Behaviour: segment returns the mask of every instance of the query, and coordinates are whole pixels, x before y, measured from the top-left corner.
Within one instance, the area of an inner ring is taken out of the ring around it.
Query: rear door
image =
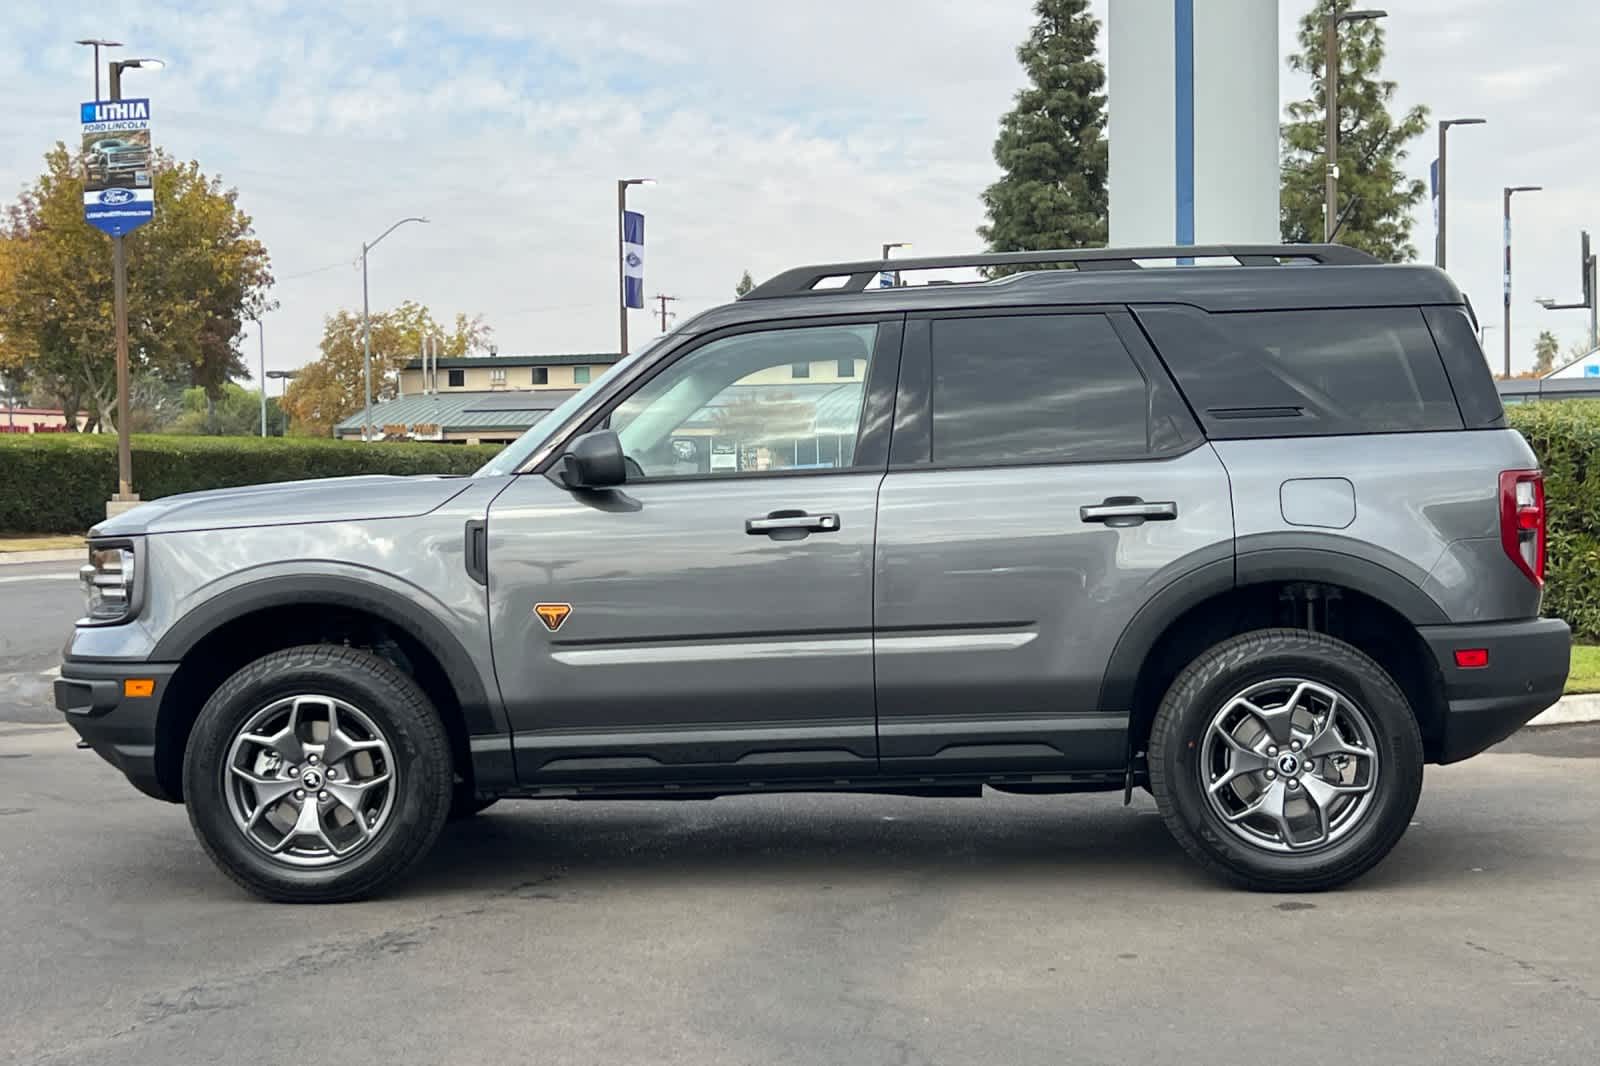
[[[1124,765],[1128,706],[1100,707],[1100,692],[1113,647],[1134,614],[1163,585],[1202,566],[1218,566],[1231,581],[1232,521],[1226,474],[1127,312],[1114,309],[913,316],[907,324],[890,468],[880,492],[875,566],[875,655],[881,761],[885,773],[1110,771]]]

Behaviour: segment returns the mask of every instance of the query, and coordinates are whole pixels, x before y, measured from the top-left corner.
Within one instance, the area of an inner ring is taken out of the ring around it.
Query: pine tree
[[[1535,376],[1542,377],[1554,369],[1556,357],[1560,351],[1560,341],[1554,333],[1545,329],[1539,333],[1534,346],[1534,360],[1532,369]]]
[[[1005,174],[982,194],[989,222],[977,231],[993,252],[1102,246],[1106,242],[1108,221],[1105,68],[1095,51],[1099,22],[1089,11],[1089,0],[1035,0],[1037,23],[1017,53],[1031,84],[1018,92],[1014,108],[1002,118],[993,156]]]
[[[1345,22],[1339,28],[1339,208],[1345,219],[1334,239],[1389,261],[1413,260],[1418,252],[1411,241],[1412,209],[1425,197],[1425,183],[1406,177],[1402,165],[1407,156],[1405,145],[1427,129],[1429,110],[1421,105],[1410,109],[1397,122],[1388,110],[1398,83],[1378,76],[1385,53],[1384,32],[1378,19]],[[1299,36],[1301,51],[1287,59],[1291,69],[1311,76],[1312,97],[1291,103],[1283,130],[1282,189],[1280,203],[1282,237],[1289,242],[1321,242],[1324,231],[1325,128],[1324,81],[1326,20],[1332,12],[1349,10],[1355,0],[1319,0],[1301,20]]]
[[[741,278],[734,289],[736,297],[742,297],[752,290],[756,286],[748,269],[743,271]]]

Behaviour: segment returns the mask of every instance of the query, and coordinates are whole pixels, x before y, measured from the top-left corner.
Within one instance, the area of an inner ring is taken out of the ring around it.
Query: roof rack
[[[1072,264],[1079,270],[1141,269],[1139,260],[1159,259],[1232,258],[1241,266],[1277,266],[1287,261],[1320,265],[1372,265],[1380,261],[1366,252],[1336,244],[1298,244],[1290,245],[1204,245],[1033,251],[865,261],[804,266],[788,270],[754,288],[740,299],[749,300],[808,295],[831,295],[864,292],[882,272],[973,267]],[[844,278],[843,283],[818,289],[820,281]]]

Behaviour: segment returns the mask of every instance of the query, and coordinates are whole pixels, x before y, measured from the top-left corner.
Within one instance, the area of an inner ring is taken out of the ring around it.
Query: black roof
[[[749,321],[891,311],[900,312],[1050,305],[1064,306],[1179,303],[1215,312],[1463,304],[1462,293],[1445,273],[1432,266],[1384,264],[1354,249],[1323,245],[1278,246],[1109,249],[858,262],[797,268],[779,275],[735,303],[712,309],[685,323],[682,332],[696,333]],[[879,271],[1060,262],[1074,264],[1077,269],[1046,269],[1015,274],[985,282],[872,288],[866,282]],[[1230,265],[1139,265],[1138,260],[1182,257],[1233,259]],[[814,286],[820,278],[847,279],[843,287],[831,290]]]

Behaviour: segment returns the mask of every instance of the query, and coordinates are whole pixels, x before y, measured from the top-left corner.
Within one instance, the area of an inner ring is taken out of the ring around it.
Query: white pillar
[[[1110,0],[1108,27],[1109,173],[1110,243],[1115,246],[1279,242],[1279,149],[1277,0]]]

